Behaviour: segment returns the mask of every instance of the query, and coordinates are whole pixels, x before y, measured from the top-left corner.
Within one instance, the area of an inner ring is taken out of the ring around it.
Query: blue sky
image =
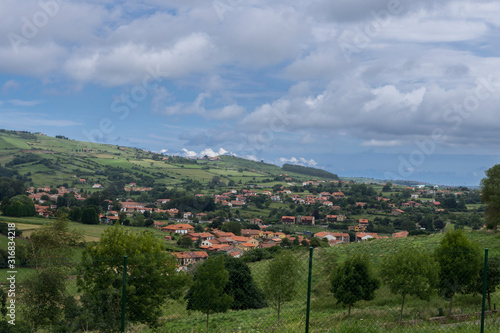
[[[0,128],[46,132],[50,135],[65,135],[73,139],[131,146],[186,156],[230,154],[277,164],[292,163],[319,167],[346,176],[417,180],[450,185],[478,185],[486,170],[499,161],[500,56],[498,35],[500,26],[500,5],[497,1],[323,0],[272,1],[256,0],[145,0],[141,1],[3,0],[0,4],[0,93]]]

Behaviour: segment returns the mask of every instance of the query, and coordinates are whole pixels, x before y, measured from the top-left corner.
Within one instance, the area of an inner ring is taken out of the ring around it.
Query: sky
[[[414,180],[447,185],[479,185],[485,171],[499,162],[500,48],[500,1],[394,0],[98,0],[1,0],[0,5],[0,128],[64,135],[71,139],[136,147],[171,155],[196,156],[227,154],[277,164],[290,163],[321,168],[343,176]]]

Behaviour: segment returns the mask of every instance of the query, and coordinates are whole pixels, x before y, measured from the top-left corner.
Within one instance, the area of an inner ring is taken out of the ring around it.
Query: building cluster
[[[226,232],[219,230],[212,230],[198,233],[194,232],[194,227],[189,224],[177,224],[161,227],[162,230],[169,233],[165,238],[170,239],[173,234],[179,234],[190,238],[194,243],[199,242],[199,247],[202,251],[193,251],[172,253],[177,257],[180,266],[185,266],[194,262],[208,258],[207,253],[225,253],[235,258],[239,258],[247,251],[258,248],[267,248],[280,245],[286,237],[291,243],[297,239],[300,243],[304,241],[309,242],[309,240],[302,236],[292,236],[279,232],[266,231],[264,226],[260,230],[250,229],[243,229],[240,237],[231,232]]]

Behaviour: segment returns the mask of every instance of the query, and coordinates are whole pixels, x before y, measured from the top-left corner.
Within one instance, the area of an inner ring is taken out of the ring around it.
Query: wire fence
[[[196,251],[174,255],[169,253],[107,257],[83,257],[77,261],[56,261],[44,260],[38,263],[28,263],[23,267],[0,269],[1,291],[0,296],[2,317],[0,332],[297,332],[498,332],[500,328],[500,315],[497,307],[500,303],[500,254],[495,251],[462,250],[431,252],[415,248],[400,248],[381,252],[348,246],[341,245],[330,248],[276,248],[250,250],[239,259],[225,253],[205,256]],[[489,276],[485,284],[485,270]]]

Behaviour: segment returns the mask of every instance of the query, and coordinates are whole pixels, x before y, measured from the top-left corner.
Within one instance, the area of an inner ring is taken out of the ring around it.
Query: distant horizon
[[[319,165],[313,167],[331,172],[342,178],[356,178],[371,179],[381,181],[405,181],[419,183],[425,183],[435,185],[454,187],[458,187],[462,186],[469,187],[480,187],[480,183],[474,184],[453,183],[435,182],[417,178],[409,178],[391,179],[363,174],[354,175],[344,174],[333,168],[324,168]],[[213,151],[207,154],[203,155],[202,154],[194,156],[185,156],[184,152],[182,151],[175,153],[162,152],[146,147],[142,147],[132,146],[125,144],[107,143],[103,142],[98,144],[107,144],[118,145],[131,148],[144,149],[148,151],[166,155],[167,156],[178,156],[185,157],[200,158],[206,155],[210,157],[227,155],[228,156],[233,156],[246,159],[248,158],[227,152],[224,154],[218,154]],[[309,166],[299,162],[295,163],[293,161],[286,161],[282,163],[276,163],[273,161],[268,161],[264,159],[263,162],[282,167],[285,164],[292,164]],[[46,131],[40,130],[36,130],[32,131],[27,131],[33,133],[42,133],[50,137],[54,137],[62,134],[50,134]],[[67,139],[91,143],[97,143],[83,140],[78,140],[66,135]],[[10,129],[4,128],[5,130],[14,131],[25,131],[18,129]],[[485,177],[484,175],[481,179]]]

